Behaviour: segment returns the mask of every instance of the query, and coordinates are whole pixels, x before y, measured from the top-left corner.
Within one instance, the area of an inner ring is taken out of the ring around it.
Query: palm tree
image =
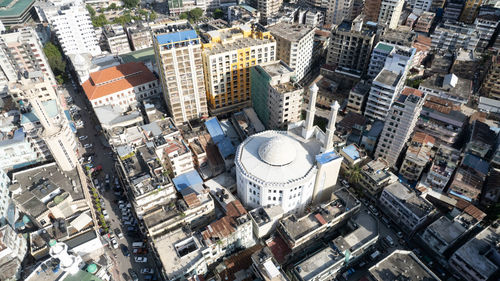
[[[346,172],[346,177],[349,183],[354,185],[358,183],[360,181],[361,175],[361,169],[359,165],[355,165],[355,166],[349,168]]]

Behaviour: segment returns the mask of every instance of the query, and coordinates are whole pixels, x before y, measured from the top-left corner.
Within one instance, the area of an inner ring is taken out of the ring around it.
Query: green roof
[[[388,45],[383,43],[378,43],[376,47],[376,49],[387,52],[391,52],[393,50],[393,46]]]
[[[88,273],[94,274],[96,273],[98,268],[96,264],[93,263],[88,265],[86,270],[87,270]]]
[[[8,17],[17,16],[21,15],[24,11],[30,7],[31,7],[35,0],[0,0],[0,18],[3,17]],[[6,8],[4,8],[8,6],[10,7]]]
[[[135,51],[125,54],[121,55],[121,59],[122,58],[124,63],[135,62],[155,61],[155,58],[154,51],[153,47]]]
[[[92,274],[82,270],[81,270],[76,273],[77,274],[72,275],[68,275],[64,280],[65,281],[103,281],[102,279]]]

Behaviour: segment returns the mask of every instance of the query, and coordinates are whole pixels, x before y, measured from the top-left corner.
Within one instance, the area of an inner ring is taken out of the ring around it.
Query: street
[[[79,146],[80,156],[85,155],[82,164],[87,163],[89,154],[93,158],[90,164],[94,167],[102,166],[102,171],[93,173],[91,181],[93,185],[96,178],[102,187],[99,191],[100,197],[102,201],[101,205],[102,209],[107,211],[109,217],[106,221],[110,230],[120,229],[124,236],[123,238],[116,237],[119,247],[114,249],[107,235],[102,238],[110,244],[106,246],[106,253],[113,262],[110,271],[114,280],[123,280],[127,281],[132,280],[129,272],[131,268],[136,273],[140,280],[145,280],[141,272],[142,268],[152,267],[151,262],[141,263],[134,262],[134,258],[132,242],[143,241],[143,237],[131,237],[127,235],[127,231],[122,228],[121,221],[121,211],[116,202],[119,200],[127,201],[126,197],[120,197],[115,195],[113,187],[116,175],[115,170],[114,157],[110,148],[105,146],[102,141],[103,137],[97,130],[96,118],[90,105],[84,93],[79,89],[68,83],[64,94],[71,96],[73,102],[68,104],[68,106],[74,105],[77,109],[74,116],[78,116],[79,120],[83,121],[83,126],[78,127],[77,137],[81,137]],[[104,188],[106,174],[110,176],[110,188]],[[129,257],[124,256],[122,249],[122,244],[128,247]],[[84,148],[85,144],[92,144],[92,148]],[[146,257],[150,260],[151,254],[147,253]]]

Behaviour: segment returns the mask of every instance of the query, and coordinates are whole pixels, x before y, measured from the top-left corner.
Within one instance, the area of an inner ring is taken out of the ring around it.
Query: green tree
[[[407,79],[406,81],[406,85],[413,88],[418,89],[418,88],[420,84],[423,80],[421,79]]]
[[[213,18],[218,19],[222,19],[224,16],[224,12],[220,9],[217,8],[213,13]]]
[[[88,4],[87,3],[86,8],[88,11],[91,17],[93,17],[97,14],[96,13],[92,6]]]
[[[152,21],[156,20],[157,19],[157,15],[155,11],[152,11],[149,16],[149,20]]]
[[[184,12],[180,14],[179,17],[181,19],[188,19],[188,17],[189,17],[187,12]]]
[[[348,182],[352,184],[358,184],[361,178],[361,169],[359,165],[354,165],[356,166],[351,167],[346,171],[346,175]]]
[[[128,8],[133,8],[137,6],[139,2],[139,0],[123,0],[124,6]]]
[[[200,20],[203,15],[203,10],[200,8],[196,8],[189,11],[190,20],[194,22],[196,22]]]
[[[49,41],[48,43],[46,43],[43,49],[44,53],[53,72],[56,77],[58,83],[61,84],[67,79],[66,72],[66,64],[58,47]]]
[[[106,8],[109,10],[116,10],[117,8],[117,7],[116,3],[112,3]]]

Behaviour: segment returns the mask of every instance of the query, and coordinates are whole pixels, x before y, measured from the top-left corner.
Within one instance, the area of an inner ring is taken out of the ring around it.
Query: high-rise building
[[[474,22],[479,11],[479,7],[481,6],[482,0],[466,0],[459,20],[465,23],[466,23],[470,24]]]
[[[257,4],[257,9],[260,13],[261,17],[265,23],[267,19],[273,16],[278,12],[281,7],[283,3],[283,0],[254,0]]]
[[[500,23],[500,14],[495,14],[491,13],[483,14],[480,13],[476,18],[474,24],[479,34],[479,42],[477,47],[481,50],[480,51],[484,50],[495,42],[491,39],[495,39],[494,35]]]
[[[371,58],[367,73],[367,77],[371,79],[375,78],[380,72],[384,68],[394,72],[401,72],[406,73],[409,69],[412,64],[412,59],[415,54],[416,50],[415,48],[403,47],[386,43],[379,42],[375,47],[372,52]]]
[[[269,30],[271,34],[276,40],[277,53],[276,58],[283,61],[295,71],[295,79],[299,81],[310,71],[313,60],[312,57],[313,53],[315,29],[314,27],[303,25],[287,23],[282,22],[270,27]]]
[[[382,24],[386,24],[390,29],[395,29],[398,25],[399,19],[401,15],[402,10],[405,0],[382,0],[381,2],[379,14],[378,19],[378,23]]]
[[[364,6],[363,9],[363,13],[365,16],[365,20],[373,22],[377,22],[378,20],[381,4],[382,0],[365,0]]]
[[[31,105],[32,109],[38,118],[41,124],[43,129],[40,133],[40,137],[44,140],[61,170],[66,171],[70,171],[76,168],[78,164],[77,153],[76,155],[77,145],[73,133],[72,133],[66,118],[60,118],[57,122],[49,116],[47,110],[43,104],[43,102],[50,99],[50,97],[56,96],[55,91],[48,83],[39,81],[33,81],[26,79],[21,82],[21,88],[24,97]],[[60,109],[56,106],[55,111]]]
[[[415,2],[414,0],[414,5],[412,5],[412,12],[417,15],[421,15],[421,13],[430,11],[433,1],[431,0],[416,0]]]
[[[379,157],[385,159],[391,167],[395,165],[401,152],[402,151],[414,128],[421,111],[425,96],[424,93],[416,89],[406,87],[397,98],[394,102],[385,120],[384,128],[375,153],[375,157]]]
[[[492,56],[492,63],[485,79],[482,86],[481,91],[484,95],[492,99],[500,100],[500,56]]]
[[[293,70],[282,61],[276,61],[267,64],[257,65],[251,69],[251,81],[252,101],[252,105],[259,118],[268,129],[285,129],[288,123],[296,122],[300,120],[301,108],[303,96],[303,88],[290,79],[294,76]]]
[[[221,115],[236,111],[251,105],[250,68],[259,64],[274,61],[276,57],[276,42],[269,32],[261,26],[256,24],[251,27],[246,25],[237,27],[210,31],[205,34],[208,42],[203,45],[203,64],[205,75],[205,84],[207,88],[207,96],[209,108],[211,115]]]
[[[446,21],[438,26],[435,30],[431,35],[432,41],[432,49],[444,51],[449,50],[454,51],[460,48],[468,50],[475,50],[478,44],[479,40],[479,35],[474,25],[469,25],[458,22],[454,22]]]
[[[328,49],[327,60],[327,64],[335,68],[336,71],[345,72],[358,77],[362,76],[366,70],[369,62],[371,53],[375,38],[375,31],[371,25],[365,24],[364,25],[361,17],[357,17],[354,21],[344,21],[339,25],[333,28]]]
[[[1,34],[0,35],[0,92],[6,91],[8,82],[16,82],[18,78],[19,73],[39,71],[43,73],[44,80],[48,81],[53,86],[56,84],[54,76],[43,51],[42,45],[36,33],[32,28],[26,27],[14,32]]]
[[[95,30],[92,24],[89,13],[83,3],[79,2],[75,2],[67,5],[59,6],[54,5],[41,8],[37,10],[42,21],[47,21],[55,34],[60,44],[65,55],[88,53],[94,56],[99,55],[101,52]]]
[[[337,25],[341,23],[345,20],[351,20],[351,16],[354,2],[353,0],[329,0],[327,9],[325,22],[328,24],[333,24]]]
[[[200,39],[193,28],[185,21],[179,21],[164,25],[154,26],[152,27],[155,55],[158,66],[165,101],[175,123],[179,123],[205,116],[207,116],[207,107],[203,65],[202,58],[202,52]]]

